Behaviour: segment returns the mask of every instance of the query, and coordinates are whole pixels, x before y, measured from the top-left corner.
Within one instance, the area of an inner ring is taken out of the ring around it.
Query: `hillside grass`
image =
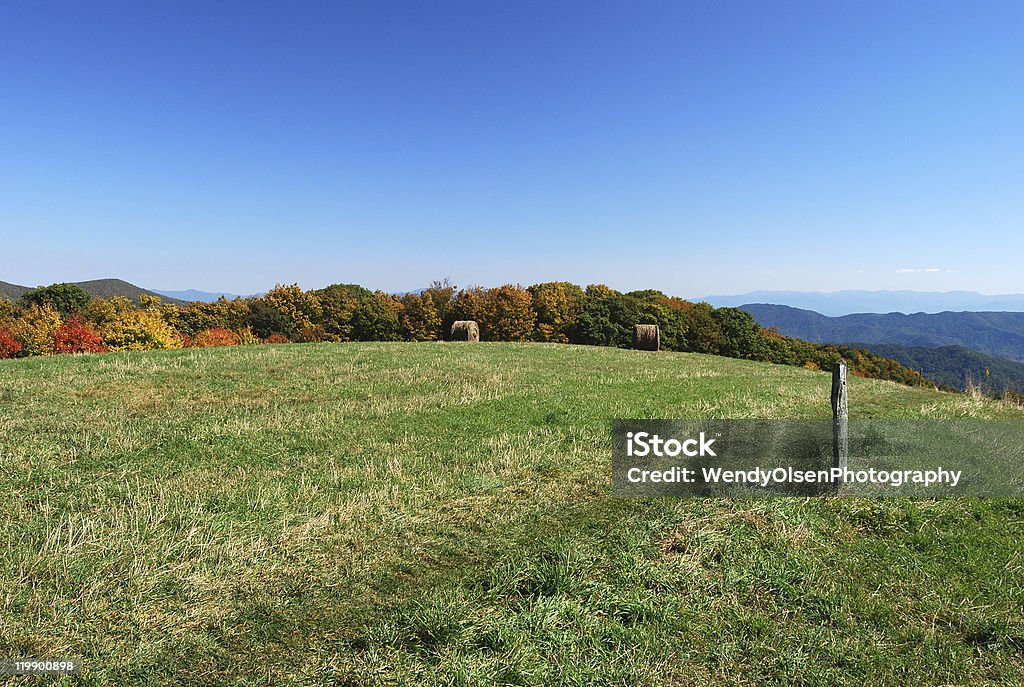
[[[375,685],[1019,685],[1024,668],[1024,502],[1018,500],[872,501],[838,498],[769,501],[609,498],[611,417],[829,418],[829,374],[703,355],[533,344],[366,343],[272,346],[0,360],[0,657],[82,656],[84,673],[62,682],[101,685]],[[853,377],[850,389],[852,417],[1024,417],[1018,409],[986,401]],[[36,684],[40,678],[14,678],[14,684]]]

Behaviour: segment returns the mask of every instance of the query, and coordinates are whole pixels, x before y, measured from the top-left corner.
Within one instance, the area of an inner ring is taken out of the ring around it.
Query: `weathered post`
[[[845,470],[848,464],[848,444],[849,440],[848,425],[847,367],[846,363],[839,362],[833,370],[831,396],[831,402],[833,414],[833,468]]]

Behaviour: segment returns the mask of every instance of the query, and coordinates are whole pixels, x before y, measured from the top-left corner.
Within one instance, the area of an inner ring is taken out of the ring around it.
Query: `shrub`
[[[98,353],[107,351],[99,334],[83,321],[82,316],[74,315],[64,322],[54,333],[54,348],[56,353],[66,354],[83,353]]]
[[[236,346],[241,344],[241,339],[238,334],[230,330],[222,328],[205,329],[199,333],[192,339],[192,346],[200,348],[227,346]]]
[[[113,351],[181,348],[183,344],[181,336],[160,317],[159,313],[154,310],[131,310],[119,314],[104,330],[104,344]]]
[[[285,344],[290,343],[290,340],[285,336],[279,333],[271,333],[264,341],[265,344]]]
[[[0,359],[7,359],[15,357],[22,349],[22,343],[6,328],[0,328]]]

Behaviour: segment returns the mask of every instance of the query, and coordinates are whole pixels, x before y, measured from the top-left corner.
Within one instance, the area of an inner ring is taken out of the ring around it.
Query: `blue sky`
[[[459,285],[556,280],[606,283],[622,290],[650,287],[685,296],[767,289],[824,290],[855,288],[1021,292],[1024,224],[1024,3],[1016,2],[544,2],[174,2],[0,3],[0,280],[31,285],[116,276],[150,288],[260,291],[282,281],[310,288],[346,281],[386,290],[406,290],[448,275]]]

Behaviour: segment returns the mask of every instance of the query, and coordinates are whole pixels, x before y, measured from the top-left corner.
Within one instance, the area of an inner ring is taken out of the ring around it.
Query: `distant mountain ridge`
[[[156,292],[145,289],[120,279],[100,279],[77,282],[68,282],[75,284],[94,297],[109,298],[116,296],[122,296],[137,302],[142,294],[159,297],[165,302],[180,303],[185,302],[178,299],[166,297]],[[24,293],[37,287],[22,286],[0,281],[0,298],[15,301]]]
[[[907,315],[898,313],[878,314],[866,313],[829,317],[816,312],[781,305],[767,304],[746,304],[739,307],[752,314],[761,326],[777,328],[780,333],[818,343],[870,344],[892,344],[911,347],[924,347],[963,346],[983,354],[1024,362],[1024,312],[945,312],[933,314],[921,313]]]
[[[832,292],[760,291],[730,296],[708,296],[691,300],[698,301],[703,300],[716,307],[738,307],[751,303],[780,305],[809,310],[831,317],[862,313],[940,313],[946,311],[987,311],[1024,312],[1024,294],[988,295],[966,291],[934,292],[922,292],[906,290],[890,291],[845,290]]]
[[[241,295],[227,292],[210,292],[193,289],[183,290],[179,291],[154,289],[155,293],[159,294],[164,297],[171,298],[186,302],[192,302],[196,301],[208,303],[217,302],[222,296],[228,300],[233,300],[237,298],[248,298],[254,296],[262,296],[262,293],[258,294]]]

